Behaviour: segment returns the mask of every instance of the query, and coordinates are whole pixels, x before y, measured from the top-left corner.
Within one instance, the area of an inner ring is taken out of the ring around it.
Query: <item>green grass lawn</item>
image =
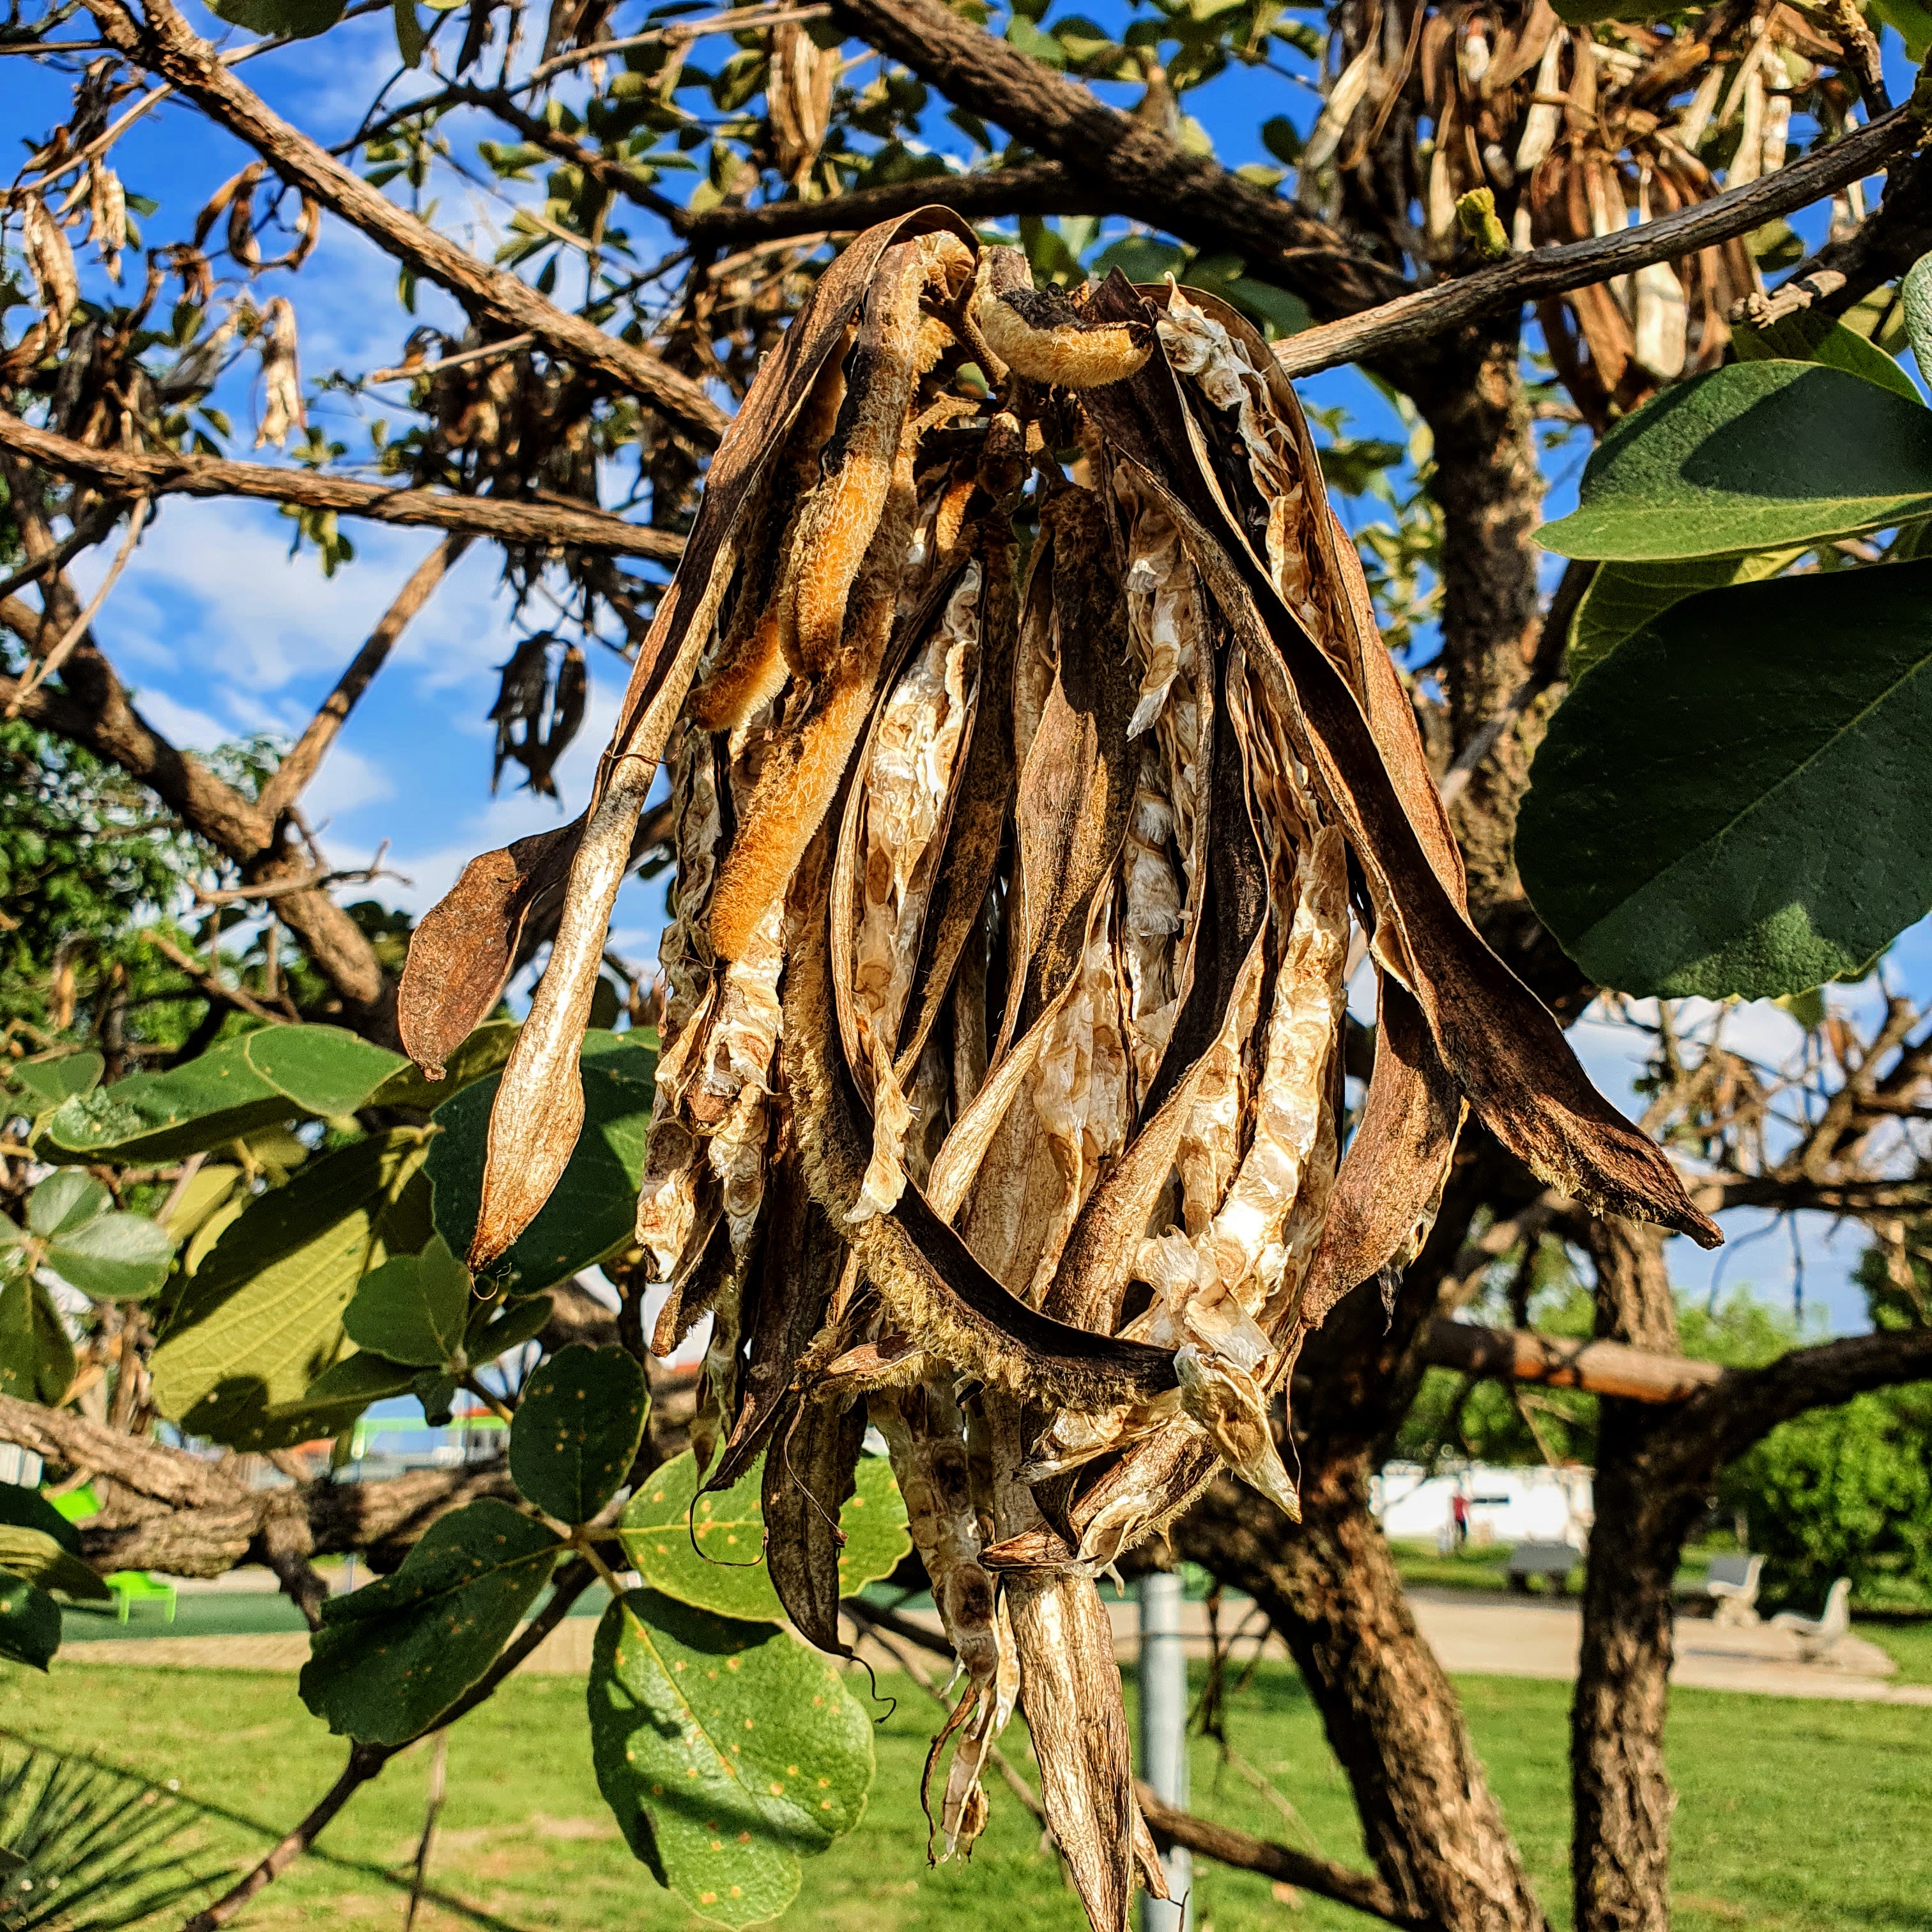
[[[1932,1714],[1923,1709],[1772,1700],[1684,1690],[1673,1696],[1670,1756],[1678,1786],[1676,1924],[1681,1932],[1932,1932]],[[581,1684],[560,1677],[518,1680],[452,1734],[448,1798],[432,1870],[424,1932],[679,1932],[698,1922],[628,1857],[600,1799],[589,1762]],[[207,1840],[238,1862],[259,1855],[332,1780],[345,1748],[302,1710],[288,1676],[91,1666],[76,1652],[44,1677],[8,1666],[0,1675],[0,1725],[23,1738],[99,1756],[205,1805]],[[934,1706],[903,1678],[881,1684],[898,1702],[878,1730],[879,1780],[859,1830],[807,1869],[803,1893],[782,1922],[787,1932],[948,1932],[997,1918],[998,1932],[1077,1932],[1081,1917],[1035,1827],[1001,1784],[992,1784],[992,1824],[971,1864],[927,1868],[916,1790]],[[1264,1668],[1231,1714],[1233,1744],[1274,1783],[1295,1822],[1198,1744],[1193,1765],[1196,1808],[1268,1836],[1291,1838],[1336,1858],[1360,1858],[1348,1792],[1295,1674]],[[427,1755],[418,1748],[357,1796],[311,1856],[261,1896],[238,1927],[397,1932],[422,1808]],[[1567,1925],[1565,1686],[1542,1682],[1468,1678],[1459,1684],[1478,1743],[1553,1918]],[[1204,1864],[1196,1876],[1200,1932],[1361,1927],[1370,1922],[1313,1899],[1288,1914],[1261,1879]],[[1015,1724],[1009,1749],[1028,1764],[1022,1730]]]

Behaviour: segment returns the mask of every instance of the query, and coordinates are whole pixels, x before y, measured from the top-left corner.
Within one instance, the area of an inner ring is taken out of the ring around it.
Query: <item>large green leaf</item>
[[[623,1348],[572,1344],[538,1366],[524,1386],[511,1430],[508,1454],[512,1476],[524,1498],[551,1516],[572,1525],[588,1522],[597,1515],[626,1480],[642,1437],[649,1400],[643,1370]]]
[[[44,1136],[53,1150],[134,1162],[167,1161],[212,1150],[296,1115],[338,1116],[351,1113],[407,1062],[336,1027],[293,1025],[261,1029],[228,1042],[164,1074],[138,1076],[64,1102],[48,1121]]]
[[[37,1490],[13,1483],[0,1483],[0,1522],[40,1531],[50,1536],[70,1554],[79,1556],[80,1548],[80,1534],[74,1524],[64,1516]]]
[[[1539,749],[1516,831],[1516,862],[1535,909],[1573,958],[1598,982],[1633,994],[1762,997],[1797,992],[1860,968],[1932,904],[1932,799],[1924,780],[1932,737],[1932,562],[1803,577],[1708,592],[1678,604],[1624,643],[1574,690]]]
[[[1597,570],[1573,618],[1566,659],[1567,674],[1573,682],[1590,670],[1628,636],[1675,604],[1701,591],[1760,580],[1777,574],[1804,553],[1802,547],[1732,556],[1658,562],[1604,564]]]
[[[302,1112],[324,1118],[352,1113],[390,1078],[410,1065],[403,1055],[375,1046],[346,1030],[327,1025],[268,1027],[245,1036],[242,1043],[247,1062],[260,1076],[290,1098]]]
[[[0,1522],[0,1567],[47,1590],[58,1590],[70,1596],[87,1600],[111,1600],[112,1594],[95,1572],[46,1529]]]
[[[1913,404],[1921,401],[1916,385],[1894,358],[1834,316],[1808,307],[1762,326],[1734,326],[1731,341],[1739,362],[1801,359],[1834,368],[1888,388]]]
[[[507,1020],[488,1022],[470,1034],[446,1058],[444,1078],[430,1082],[412,1063],[403,1065],[370,1094],[368,1104],[381,1106],[410,1107],[430,1112],[474,1082],[500,1072],[506,1062],[521,1027],[519,1022]]]
[[[395,1254],[363,1278],[344,1316],[344,1327],[358,1348],[374,1351],[395,1361],[428,1368],[453,1362],[461,1352],[473,1304],[472,1280],[468,1270],[453,1256],[440,1237],[435,1237],[418,1255]]]
[[[166,1232],[146,1216],[126,1213],[103,1214],[49,1245],[46,1264],[67,1282],[89,1295],[102,1300],[145,1298],[158,1293],[166,1281],[176,1244]]]
[[[0,1656],[45,1671],[62,1640],[61,1611],[51,1598],[25,1579],[0,1569]]]
[[[218,17],[262,35],[301,38],[319,35],[338,22],[345,10],[346,0],[210,0],[210,9]]]
[[[394,1574],[327,1602],[298,1684],[302,1700],[335,1732],[367,1743],[400,1744],[420,1734],[484,1675],[547,1582],[562,1544],[549,1530],[505,1502],[488,1498],[471,1503],[435,1522]]]
[[[51,1059],[21,1062],[0,1061],[0,1077],[17,1098],[10,1104],[36,1118],[59,1106],[66,1100],[85,1094],[98,1085],[104,1070],[104,1058],[97,1052],[86,1050]]]
[[[1844,370],[1802,361],[1764,361],[1735,364],[1672,387],[1613,428],[1592,454],[1581,484],[1578,510],[1535,533],[1544,546],[1572,557],[1629,560],[1708,556],[1809,542],[1883,527],[1932,512],[1932,410]]]
[[[818,1854],[860,1821],[873,1772],[872,1725],[833,1666],[777,1627],[719,1618],[650,1590],[637,1590],[610,1606],[598,1630],[589,1688],[593,1759],[599,1785],[635,1856],[704,1917],[736,1928],[773,1918],[796,1897],[801,1880],[800,1857]]]
[[[585,1121],[568,1165],[550,1199],[491,1274],[508,1280],[514,1294],[535,1293],[562,1281],[626,1244],[634,1234],[636,1195],[642,1176],[655,1085],[656,1054],[624,1036],[593,1031],[586,1036],[581,1064],[585,1102]],[[476,1223],[490,1111],[501,1081],[497,1074],[476,1082],[437,1108],[433,1120],[442,1131],[432,1147],[427,1169],[434,1186],[435,1226],[454,1254],[466,1256]]]
[[[152,1360],[154,1396],[160,1412],[192,1432],[240,1448],[284,1448],[331,1431],[304,1406],[308,1385],[350,1348],[341,1318],[365,1270],[386,1260],[388,1248],[428,1238],[411,1213],[407,1181],[424,1153],[423,1131],[406,1128],[350,1144],[306,1168],[286,1186],[256,1198],[226,1229],[184,1291]]]
[[[28,1270],[10,1257],[0,1257],[0,1393],[51,1406],[58,1406],[74,1382],[76,1367],[74,1351],[58,1310]]]
[[[647,1584],[659,1592],[725,1616],[777,1619],[784,1614],[764,1562],[764,1529],[760,1505],[764,1459],[760,1456],[732,1488],[693,1498],[698,1479],[694,1458],[688,1452],[653,1472],[625,1508],[620,1533],[629,1560]],[[856,1595],[868,1582],[890,1574],[911,1545],[905,1510],[886,1457],[862,1456],[856,1468],[855,1492],[840,1510],[840,1528],[845,1538],[838,1560],[841,1597]]]

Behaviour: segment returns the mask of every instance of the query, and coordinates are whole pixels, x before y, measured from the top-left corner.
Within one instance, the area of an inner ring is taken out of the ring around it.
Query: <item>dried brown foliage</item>
[[[834,1517],[869,1412],[884,1431],[967,1683],[937,1817],[949,1845],[969,1842],[984,1814],[980,1769],[1018,1694],[1025,1702],[1050,1821],[1096,1925],[1126,1923],[1137,1828],[1111,1643],[1092,1578],[1174,1516],[1226,1462],[1292,1514],[1297,1498],[1267,1419],[1308,1331],[1341,1294],[1406,1263],[1432,1220],[1466,1103],[1546,1181],[1593,1205],[1715,1239],[1659,1151],[1594,1094],[1552,1020],[1468,925],[1456,851],[1348,542],[1337,533],[1300,408],[1258,336],[1211,298],[1114,282],[1060,298],[1035,296],[1017,256],[981,256],[962,224],[937,209],[870,231],[836,262],[760,376],[718,454],[684,563],[659,609],[575,855],[557,944],[498,1098],[473,1265],[490,1266],[547,1198],[578,1134],[576,1060],[616,882],[651,775],[670,756],[679,860],[656,1108],[638,1234],[676,1289],[656,1340],[665,1349],[706,1310],[716,1318],[695,1442],[722,1483],[776,1437],[766,1483],[775,1580],[801,1629],[836,1644]],[[476,1012],[467,962],[509,956],[525,869],[506,854],[478,866],[418,933],[404,994],[405,1036],[428,1066]],[[1375,961],[1384,1016],[1363,1126],[1340,1157],[1341,1046],[1352,934]],[[962,370],[999,362],[991,398]]]

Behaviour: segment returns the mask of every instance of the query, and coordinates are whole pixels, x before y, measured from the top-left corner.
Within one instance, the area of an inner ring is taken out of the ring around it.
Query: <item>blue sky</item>
[[[98,633],[154,724],[185,747],[200,749],[248,732],[296,733],[433,538],[366,524],[350,525],[356,562],[325,580],[312,551],[289,557],[292,524],[268,506],[167,500],[97,625]],[[544,614],[516,620],[490,546],[473,548],[407,633],[335,746],[305,801],[334,863],[361,864],[387,838],[390,864],[413,883],[382,882],[377,895],[420,911],[446,890],[469,856],[559,821],[557,806],[523,794],[488,794],[495,668]],[[425,285],[412,319],[397,306],[395,266],[338,221],[325,218],[320,247],[298,278],[273,277],[264,293],[289,293],[298,309],[304,377],[393,364],[415,323],[460,327],[454,306]],[[386,10],[248,64],[245,78],[280,110],[326,141],[342,139],[396,64],[394,32]],[[181,234],[212,190],[252,157],[190,112],[168,102],[130,130],[116,157],[128,186],[164,202],[145,225],[159,239]],[[1267,159],[1256,130],[1273,113],[1308,124],[1314,95],[1276,72],[1235,68],[1188,100],[1229,165]],[[1862,1327],[1862,1306],[1846,1276],[1860,1241],[1808,1216],[1798,1240],[1807,1299],[1836,1328]],[[592,661],[592,701],[584,728],[556,774],[568,812],[580,807],[622,691],[624,666],[608,654]],[[509,206],[446,173],[434,186],[439,226],[488,256],[506,231]],[[1723,1282],[1788,1302],[1798,1264],[1781,1230],[1732,1250]],[[64,114],[67,83],[26,61],[4,62],[9,124],[32,135]],[[1308,402],[1349,408],[1358,435],[1400,436],[1394,410],[1363,378],[1340,370],[1301,386]],[[634,961],[652,958],[664,902],[662,882],[628,886],[619,904],[613,944]],[[1575,1041],[1604,1090],[1628,1101],[1628,1036],[1586,1021]],[[1733,1016],[1727,1038],[1775,1063],[1797,1048],[1798,1030],[1781,1012],[1760,1006]],[[362,456],[376,406],[334,396],[318,403],[311,417]],[[1932,938],[1922,925],[1896,947],[1886,970],[1906,990],[1932,988]],[[243,454],[260,408],[250,356],[229,376],[218,399],[233,417]],[[1684,1286],[1705,1292],[1720,1262],[1677,1240],[1671,1264]],[[1569,507],[1581,447],[1552,465],[1552,516]],[[644,260],[669,242],[640,211],[626,211]],[[186,0],[194,25],[214,38],[239,38]],[[934,145],[964,151],[964,140],[934,114]],[[1727,1216],[1732,1241],[1755,1232],[1764,1216]],[[1890,63],[1909,89],[1895,36],[1886,35]],[[104,560],[76,573],[90,584]],[[1124,8],[1084,8],[1106,21]]]

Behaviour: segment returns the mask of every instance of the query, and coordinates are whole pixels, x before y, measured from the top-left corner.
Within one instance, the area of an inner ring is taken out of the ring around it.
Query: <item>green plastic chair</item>
[[[165,1622],[175,1622],[178,1606],[177,1588],[166,1579],[144,1570],[128,1570],[111,1574],[104,1580],[114,1596],[119,1622],[127,1624],[135,1603],[156,1601],[163,1604]],[[90,1484],[47,1499],[60,1514],[75,1522],[84,1522],[99,1512],[100,1502]]]
[[[161,1602],[164,1606],[164,1620],[172,1624],[176,1616],[178,1593],[175,1586],[164,1578],[143,1570],[130,1570],[110,1574],[104,1580],[116,1599],[119,1622],[128,1623],[133,1606],[136,1602]]]

